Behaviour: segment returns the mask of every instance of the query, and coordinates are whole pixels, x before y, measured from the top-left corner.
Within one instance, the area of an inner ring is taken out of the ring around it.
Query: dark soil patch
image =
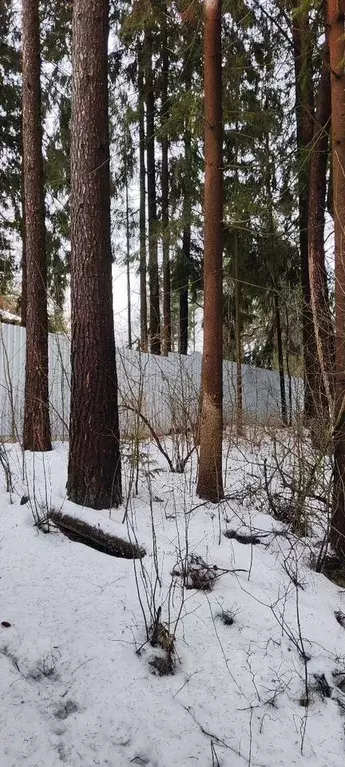
[[[149,661],[149,665],[151,668],[153,673],[159,676],[169,676],[174,674],[175,668],[174,664],[173,659],[169,654],[165,654],[163,655],[156,655]]]
[[[71,540],[82,543],[96,550],[114,557],[129,559],[139,559],[146,555],[146,551],[132,543],[115,536],[105,533],[99,528],[91,526],[85,522],[60,512],[51,511],[49,515],[49,521],[53,523],[59,530]]]

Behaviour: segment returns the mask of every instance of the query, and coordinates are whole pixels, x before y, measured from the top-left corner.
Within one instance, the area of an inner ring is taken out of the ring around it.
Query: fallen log
[[[51,511],[49,514],[49,522],[59,529],[63,534],[71,540],[82,543],[96,550],[114,557],[129,559],[137,559],[141,558],[147,554],[145,550],[134,543],[125,540],[117,536],[106,533],[99,528],[90,525],[86,522],[61,512]]]

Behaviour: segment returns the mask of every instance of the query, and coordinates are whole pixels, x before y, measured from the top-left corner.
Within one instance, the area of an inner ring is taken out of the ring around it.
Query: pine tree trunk
[[[51,449],[51,440],[49,414],[48,367],[47,271],[46,252],[45,213],[42,144],[40,70],[40,46],[39,7],[38,0],[22,0],[22,55],[23,165],[25,220],[25,259],[27,295],[26,316],[26,365],[23,443],[24,449],[35,451],[46,451]]]
[[[169,214],[169,167],[168,163],[169,143],[166,133],[162,139],[162,144],[161,148],[162,154],[161,184],[162,194],[162,224],[163,278],[163,354],[166,355],[171,351],[171,292],[170,259]],[[169,67],[168,38],[167,29],[167,7],[164,3],[162,10],[162,97],[162,114],[161,121],[165,132],[169,119],[168,87]]]
[[[189,287],[189,266],[191,249],[190,198],[187,189],[184,193],[183,216],[182,255],[183,265],[181,277],[182,284],[179,291],[179,346],[180,354],[187,355],[188,351],[189,325],[189,305],[188,301]]]
[[[313,117],[314,109],[312,71],[312,49],[308,9],[302,12],[299,8],[301,0],[292,0],[293,10],[299,9],[297,13],[292,12],[292,30],[294,53],[296,102],[297,147],[299,174],[299,228],[302,296],[303,301],[302,316],[302,327],[305,389],[304,408],[306,419],[314,418],[317,414],[317,403],[320,398],[321,373],[317,355],[317,350],[312,313],[308,261],[308,220],[309,198],[309,153],[313,135]]]
[[[128,182],[127,159],[127,146],[125,149],[125,187],[126,209],[126,269],[127,291],[127,317],[128,339],[128,346],[130,350],[132,347],[132,340],[131,317],[131,295],[130,272],[130,232],[129,209],[129,197]]]
[[[188,351],[189,327],[189,285],[191,250],[191,222],[192,202],[191,183],[192,185],[191,172],[191,147],[192,139],[189,124],[189,118],[187,114],[184,127],[184,168],[183,191],[183,203],[182,214],[183,222],[182,245],[182,265],[180,277],[179,300],[179,349],[181,354],[187,355]],[[186,37],[185,44],[188,48],[184,62],[184,87],[187,93],[190,91],[192,83],[192,62],[190,52],[190,48],[193,32],[189,29]]]
[[[67,491],[70,501],[96,509],[109,508],[121,504],[121,468],[119,444],[119,432],[112,290],[112,267],[110,229],[109,133],[108,128],[108,0],[73,0],[73,75],[72,79],[71,194],[71,362],[72,368],[71,389],[70,443]]]
[[[221,0],[205,0],[204,5],[205,28],[204,33],[205,141],[204,242],[204,338],[202,372],[202,392],[200,434],[200,455],[197,493],[202,499],[217,502],[224,496],[222,474],[222,396],[223,392],[222,377],[222,249],[223,227],[223,174],[222,145],[223,141],[222,118],[221,10]]]
[[[331,124],[331,105],[328,32],[326,27],[326,41],[318,101],[316,112],[313,144],[311,152],[310,175],[309,206],[308,233],[310,289],[315,333],[319,361],[324,385],[322,390],[326,396],[319,402],[320,414],[328,421],[333,410],[334,390],[335,342],[333,325],[330,311],[326,270],[324,240],[329,136]]]
[[[148,222],[149,244],[149,276],[150,298],[150,349],[151,353],[159,355],[161,351],[160,326],[160,309],[159,286],[158,256],[157,225],[155,163],[155,112],[154,81],[152,63],[152,34],[147,30],[146,35],[146,109],[147,131],[147,178],[148,200]]]
[[[147,309],[146,261],[146,180],[145,157],[145,124],[144,101],[144,86],[142,56],[142,52],[140,49],[138,59],[139,122],[139,173],[140,195],[139,226],[140,248],[140,261],[139,265],[140,279],[140,345],[141,351],[148,352],[148,332]]]
[[[275,289],[274,296],[274,305],[276,329],[279,377],[280,385],[281,409],[282,421],[286,426],[288,421],[287,416],[287,408],[285,384],[284,365],[283,344],[282,339],[281,322],[278,292]]]
[[[336,315],[336,362],[335,385],[334,474],[334,490],[331,540],[338,555],[345,560],[345,401],[345,240],[344,236],[345,226],[345,80],[344,66],[345,54],[344,29],[344,12],[340,12],[339,0],[328,0],[328,13],[331,83],[333,194],[335,253],[335,293]]]
[[[22,327],[26,327],[27,317],[27,279],[26,256],[26,247],[25,240],[26,236],[25,231],[25,213],[24,190],[24,185],[23,170],[22,173],[22,214],[21,231],[22,247],[21,270],[21,291],[20,302],[21,324]]]

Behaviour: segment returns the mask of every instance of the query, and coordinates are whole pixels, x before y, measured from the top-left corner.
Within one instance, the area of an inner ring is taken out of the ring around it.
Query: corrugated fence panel
[[[193,429],[198,415],[200,392],[202,358],[199,352],[185,357],[171,352],[167,357],[159,357],[127,349],[117,349],[117,364],[119,399],[120,432],[122,436],[131,436],[139,430],[141,434],[149,434],[145,419],[158,434],[167,434],[172,430]],[[4,439],[19,439],[22,433],[24,402],[25,372],[25,344],[26,332],[24,328],[0,323],[0,436]],[[49,334],[49,389],[52,435],[54,439],[67,440],[70,408],[70,340],[65,334]],[[281,407],[279,377],[277,372],[243,365],[242,369],[244,410],[262,420],[279,415]],[[236,400],[236,365],[230,361],[223,361],[224,390],[224,424],[231,423]],[[285,379],[288,410],[291,402],[292,414],[300,409],[303,398],[303,385],[300,379]],[[139,418],[139,412],[145,420]]]

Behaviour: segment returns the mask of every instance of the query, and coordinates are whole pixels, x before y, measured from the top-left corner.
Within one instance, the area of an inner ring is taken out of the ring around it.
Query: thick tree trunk
[[[149,276],[150,298],[150,352],[159,355],[161,351],[160,326],[159,272],[158,267],[157,217],[156,200],[155,137],[155,112],[154,81],[152,63],[152,36],[151,32],[146,32],[146,109],[147,131],[147,178],[148,200],[148,221],[149,243]]]
[[[331,535],[331,539],[338,555],[345,559],[345,390],[345,221],[345,77],[344,66],[345,54],[344,21],[344,2],[339,3],[339,0],[328,0],[328,13],[331,83],[332,129],[333,198],[335,241],[335,292],[336,314],[336,361],[335,384],[334,477],[334,500]]]
[[[26,327],[27,319],[27,269],[26,264],[25,223],[25,212],[24,195],[22,190],[23,199],[22,208],[22,224],[21,229],[22,247],[21,270],[21,291],[20,302],[21,324],[22,327]]]
[[[26,247],[25,240],[26,236],[25,231],[26,230],[25,223],[25,213],[24,186],[24,160],[23,137],[23,121],[22,123],[21,146],[22,154],[21,177],[21,208],[22,212],[21,229],[22,250],[21,267],[21,289],[20,302],[21,326],[26,328],[27,312],[27,282],[26,259]]]
[[[167,8],[165,3],[162,9],[162,90],[161,97],[162,99],[161,118],[164,134],[161,147],[162,155],[161,183],[162,195],[162,240],[163,262],[163,354],[166,355],[171,351],[171,292],[170,259],[169,214],[169,167],[168,163],[169,141],[165,132],[169,119],[168,88],[169,66],[168,38],[167,21]]]
[[[276,333],[277,341],[278,363],[280,387],[282,421],[286,426],[288,422],[287,415],[287,408],[285,384],[284,365],[283,344],[282,340],[281,321],[279,302],[278,294],[275,289],[274,296],[274,307],[275,315]]]
[[[39,7],[38,0],[22,0],[22,54],[23,166],[25,219],[25,255],[24,278],[27,288],[26,325],[26,365],[23,443],[24,449],[35,451],[51,450],[48,383],[48,329],[47,306],[47,275],[44,190],[42,144],[40,69],[40,46]]]
[[[144,87],[143,74],[142,51],[139,51],[138,68],[139,112],[139,173],[140,195],[139,225],[140,251],[139,269],[140,275],[140,345],[141,351],[148,352],[148,332],[147,309],[146,261],[146,180],[145,157],[145,123],[144,100]]]
[[[71,180],[72,188],[71,211],[71,326],[72,330],[71,349],[72,376],[71,383],[70,443],[67,491],[69,499],[76,503],[98,509],[118,506],[121,502],[121,473],[113,312],[112,287],[112,266],[110,232],[109,136],[108,127],[108,0],[73,0],[73,67],[72,90]]]
[[[222,249],[223,227],[223,174],[222,145],[223,141],[222,118],[222,75],[221,52],[221,0],[205,0],[204,5],[205,28],[204,37],[205,139],[204,246],[204,338],[202,372],[202,391],[200,437],[200,456],[197,492],[200,497],[216,503],[224,496],[222,474],[222,396],[223,392],[222,379]]]
[[[304,407],[306,419],[314,418],[317,413],[317,405],[320,395],[321,376],[318,361],[311,302],[308,262],[308,220],[309,198],[309,155],[313,134],[313,115],[314,111],[312,71],[312,48],[308,9],[302,13],[299,9],[298,13],[292,13],[292,30],[294,53],[296,104],[297,146],[299,173],[299,228],[302,296],[303,300],[302,321],[305,391]],[[292,5],[294,12],[300,5],[300,0],[292,0]]]
[[[315,333],[319,361],[324,385],[320,394],[324,392],[326,396],[319,402],[320,416],[324,415],[328,423],[333,410],[334,390],[335,342],[333,325],[330,311],[326,270],[324,240],[329,136],[331,124],[330,66],[329,59],[328,32],[326,27],[326,41],[322,73],[315,119],[314,136],[311,153],[308,232],[310,289]]]
[[[130,350],[132,347],[132,339],[131,316],[131,295],[130,272],[130,231],[129,208],[128,174],[127,169],[127,146],[125,150],[126,155],[125,160],[125,183],[126,213],[126,270],[127,292],[127,317],[128,339],[128,346]]]

